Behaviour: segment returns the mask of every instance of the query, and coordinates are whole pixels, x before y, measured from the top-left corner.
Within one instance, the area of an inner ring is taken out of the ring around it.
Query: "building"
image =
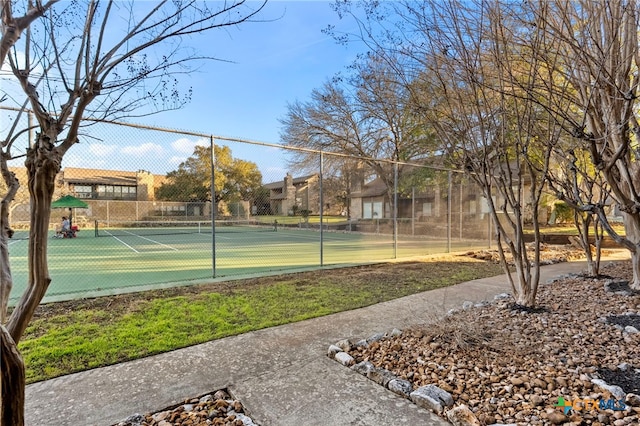
[[[319,213],[319,174],[314,174],[295,178],[289,172],[282,181],[265,184],[264,187],[269,190],[269,201],[272,215],[294,215],[305,209],[310,214],[315,214]]]
[[[381,178],[376,178],[367,183],[364,183],[356,181],[350,195],[350,215],[352,219],[381,219],[387,217],[391,217],[387,187]]]
[[[143,170],[136,172],[68,167],[61,170],[56,177],[56,195],[71,194],[78,198],[101,200],[151,201],[155,199],[155,191],[167,178],[163,175],[155,175]],[[23,167],[9,167],[10,171],[15,173],[21,184],[19,191],[27,191],[27,170]]]
[[[160,201],[155,200],[155,191],[165,181],[166,177],[141,170],[136,172],[66,167],[56,177],[56,184],[53,200],[68,194],[82,199],[90,206],[85,209],[76,209],[75,214],[88,226],[95,220],[119,220],[123,221],[156,220],[201,219],[210,217],[210,203],[199,202],[195,203]],[[30,208],[27,181],[27,172],[25,167],[11,167],[10,170],[15,173],[21,185],[12,204],[10,212],[12,223],[29,222]]]
[[[165,181],[166,177],[162,175],[155,175],[142,169],[136,172],[66,167],[58,175],[56,181],[58,187],[62,188],[62,192],[72,194],[77,197],[85,199],[110,200],[150,201],[155,199],[155,189]]]

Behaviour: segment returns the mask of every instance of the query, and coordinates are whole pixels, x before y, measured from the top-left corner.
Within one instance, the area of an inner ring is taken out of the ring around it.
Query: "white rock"
[[[397,394],[407,397],[411,394],[412,390],[412,386],[410,382],[402,379],[391,379],[387,385],[388,389]]]
[[[367,373],[367,377],[371,380],[383,386],[387,387],[390,381],[398,378],[394,374],[387,370],[383,368],[377,368],[375,367]]]
[[[447,392],[434,385],[428,385],[419,388],[410,394],[410,399],[418,406],[429,409],[437,413],[442,413],[445,407],[452,407],[454,402],[452,396]]]
[[[353,365],[355,362],[354,358],[352,356],[345,352],[339,352],[335,355],[334,359],[342,364],[342,365],[349,366]]]
[[[366,339],[367,343],[371,343],[382,340],[385,336],[383,333],[377,333],[373,335]]]
[[[353,365],[352,369],[357,372],[361,374],[366,376],[369,372],[373,370],[375,367],[371,362],[367,361],[363,361],[359,363],[354,365]]]
[[[402,330],[395,328],[390,332],[389,336],[392,337],[397,337],[401,335],[402,335]]]
[[[241,420],[242,421],[244,426],[256,426],[256,425],[251,418],[241,413],[237,413],[237,411],[235,414],[236,418]]]
[[[335,345],[330,345],[328,351],[328,355],[329,357],[334,358],[336,354],[343,351],[341,348]]]
[[[347,339],[343,339],[335,344],[335,346],[337,346],[343,350],[343,351],[347,351],[351,350],[351,342]]]
[[[616,399],[621,400],[625,400],[626,394],[621,387],[607,384],[604,380],[600,379],[592,379],[591,382],[612,394]]]
[[[369,343],[364,339],[362,339],[355,343],[355,348],[367,348],[369,347]]]

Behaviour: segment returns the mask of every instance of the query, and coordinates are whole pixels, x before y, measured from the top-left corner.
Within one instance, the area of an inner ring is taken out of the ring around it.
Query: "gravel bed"
[[[565,276],[540,285],[536,310],[515,309],[510,298],[503,294],[491,302],[476,304],[466,303],[465,307],[451,312],[443,320],[427,326],[388,334],[382,340],[377,337],[358,341],[340,342],[330,348],[330,355],[346,365],[351,365],[376,381],[384,375],[383,385],[396,378],[396,383],[408,382],[410,386],[406,396],[414,400],[412,392],[433,385],[451,396],[451,403],[439,413],[445,418],[453,407],[468,408],[466,415],[470,424],[505,424],[528,425],[566,424],[575,425],[636,425],[640,424],[640,357],[640,293],[623,288],[632,275],[629,260],[605,264],[600,278],[578,275]],[[341,347],[344,353],[336,357],[336,345]]]
[[[234,399],[224,390],[219,390],[214,393],[195,398],[191,398],[178,405],[155,413],[135,414],[113,426],[205,426],[209,425],[232,426],[256,426],[253,420],[244,412],[244,408],[239,400]]]

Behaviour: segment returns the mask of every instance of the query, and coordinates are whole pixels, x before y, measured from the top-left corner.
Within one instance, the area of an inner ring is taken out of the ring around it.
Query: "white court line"
[[[120,239],[114,235],[112,235],[111,234],[107,232],[107,234],[111,235],[112,237],[133,251],[137,253],[139,253],[139,251],[135,249]]]
[[[156,244],[163,246],[175,251],[179,251],[179,250],[173,247],[159,242],[145,237],[133,234],[134,235],[140,238]]]
[[[134,233],[125,231],[128,234],[145,240],[161,246],[163,246],[175,251],[179,251],[179,250],[173,247],[159,242],[142,236]],[[119,239],[114,236],[116,239],[129,247],[131,247]]]

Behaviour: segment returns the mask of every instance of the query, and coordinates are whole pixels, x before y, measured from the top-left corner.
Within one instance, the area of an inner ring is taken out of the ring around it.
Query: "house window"
[[[381,202],[374,202],[372,207],[373,211],[373,218],[382,218],[384,217],[383,212],[383,203]]]
[[[137,197],[137,187],[133,186],[126,186],[122,187],[122,197],[125,199],[136,199]]]
[[[92,196],[92,187],[88,185],[74,185],[73,189],[75,194],[78,198],[91,198]]]
[[[363,219],[379,219],[383,217],[383,202],[363,202]]]
[[[363,210],[362,215],[363,219],[371,219],[372,217],[372,203],[370,202],[363,202]]]
[[[136,194],[137,188],[134,186],[126,186],[104,185],[97,185],[96,190],[98,198],[111,199],[136,199]]]

